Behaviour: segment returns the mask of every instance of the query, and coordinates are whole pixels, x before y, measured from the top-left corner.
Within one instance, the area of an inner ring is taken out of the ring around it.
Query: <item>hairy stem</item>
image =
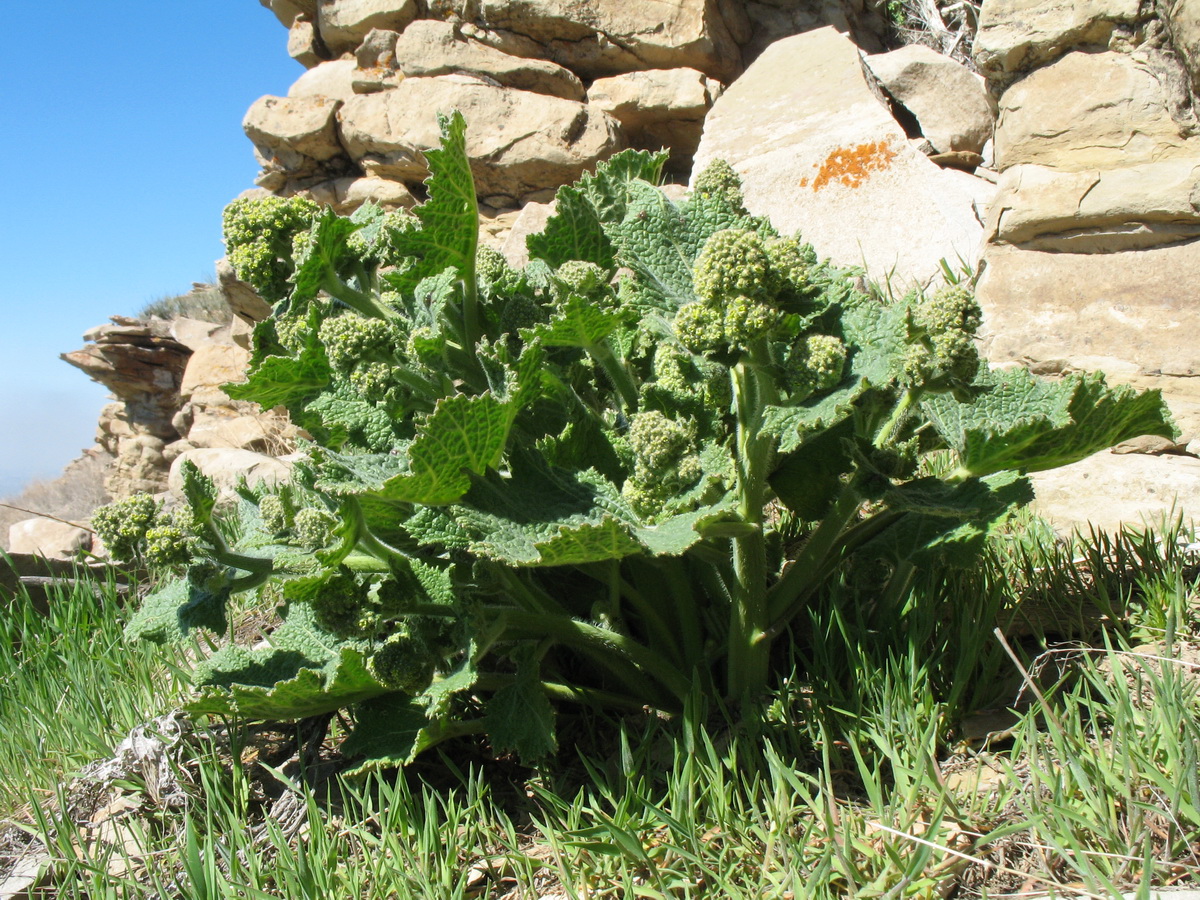
[[[629,371],[622,361],[617,358],[606,341],[588,347],[587,351],[602,369],[620,396],[625,412],[628,414],[636,411],[638,407],[638,389]]]

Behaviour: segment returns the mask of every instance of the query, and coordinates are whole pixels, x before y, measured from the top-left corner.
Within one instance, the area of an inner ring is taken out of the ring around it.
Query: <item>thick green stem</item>
[[[321,288],[331,296],[368,318],[393,319],[399,317],[399,313],[387,306],[371,295],[354,289],[341,280],[331,269],[327,269],[321,283]]]
[[[626,413],[632,413],[638,409],[638,389],[630,373],[624,363],[615,356],[607,341],[587,347],[587,351],[601,367],[621,398]]]
[[[632,664],[681,702],[686,698],[690,688],[687,679],[658,653],[623,635],[564,616],[509,610],[503,614],[509,625],[505,636],[511,639],[549,636],[564,644],[588,651],[598,660],[622,664]]]
[[[736,451],[738,510],[742,521],[751,527],[747,533],[733,539],[735,581],[730,619],[727,670],[727,695],[732,701],[761,693],[767,687],[770,649],[770,641],[764,639],[768,624],[766,540],[763,526],[766,496],[766,481],[774,452],[774,441],[761,435],[761,421],[764,407],[776,397],[766,366],[741,362],[732,371],[737,421]],[[765,354],[765,348],[758,348],[759,352],[750,354],[752,363]]]

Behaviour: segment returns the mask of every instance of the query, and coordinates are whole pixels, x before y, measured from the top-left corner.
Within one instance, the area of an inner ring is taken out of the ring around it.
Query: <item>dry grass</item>
[[[104,479],[114,458],[105,453],[95,452],[86,454],[70,463],[58,478],[51,480],[37,480],[26,486],[19,495],[0,499],[0,521],[0,549],[9,550],[9,528],[16,523],[40,514],[75,523],[84,523],[94,510],[111,499],[104,488]]]

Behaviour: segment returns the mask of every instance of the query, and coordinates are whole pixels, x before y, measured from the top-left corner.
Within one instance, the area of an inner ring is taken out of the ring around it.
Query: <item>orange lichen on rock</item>
[[[872,172],[881,171],[887,168],[897,154],[888,140],[857,145],[853,147],[835,149],[821,165],[813,164],[819,170],[811,182],[806,178],[801,179],[800,186],[805,187],[811,185],[814,192],[834,182],[853,188],[861,186],[870,176]]]

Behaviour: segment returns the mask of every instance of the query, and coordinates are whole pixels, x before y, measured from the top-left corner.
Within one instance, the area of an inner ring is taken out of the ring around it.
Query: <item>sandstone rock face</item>
[[[981,70],[990,77],[1002,78],[1052,60],[1066,50],[1079,46],[1106,47],[1118,26],[1134,24],[1139,19],[1140,5],[1138,0],[1007,0],[988,0],[981,5],[978,32],[975,43],[975,59]]]
[[[1200,238],[1200,157],[1164,160],[1116,168],[1066,171],[1035,165],[1020,165],[1009,168],[1000,178],[998,195],[989,213],[988,239],[1034,249],[1089,253],[1132,250]]]
[[[1193,91],[1200,89],[1200,5],[1194,0],[1173,0],[1166,11],[1166,18],[1174,48],[1183,58],[1190,74]]]
[[[669,148],[676,168],[687,169],[698,146],[706,114],[723,89],[722,85],[695,69],[677,68],[634,72],[595,80],[587,92],[588,106],[604,111],[620,122],[631,146],[641,149]]]
[[[996,134],[996,161],[1001,170],[1017,164],[1032,163],[1073,171],[1120,166],[1198,153],[1185,139],[1171,116],[1172,102],[1161,79],[1144,61],[1124,53],[1093,53],[1073,52],[1052,64],[1035,71],[1007,90],[1002,97]]]
[[[1061,531],[1092,526],[1102,530],[1115,531],[1124,523],[1143,524],[1158,528],[1174,512],[1200,509],[1200,459],[1189,456],[1118,455],[1105,451],[1073,465],[1033,475],[1036,498],[1033,509],[1048,516]]]
[[[428,20],[413,22],[396,40],[394,50],[397,67],[407,77],[427,77],[452,74],[480,75],[493,80],[500,85],[581,102],[585,94],[582,81],[568,69],[547,60],[521,58],[468,39],[451,23]]]
[[[911,112],[917,119],[923,135],[938,153],[963,150],[979,154],[994,131],[995,113],[982,79],[956,61],[922,45],[910,45],[891,52],[868,57],[867,64],[889,95]]]
[[[340,112],[342,138],[352,158],[370,174],[414,183],[428,176],[422,151],[437,146],[439,134],[434,112],[460,109],[469,123],[467,146],[478,195],[506,195],[517,199],[537,190],[568,183],[622,146],[616,121],[602,112],[591,111],[583,104],[555,97],[504,88],[460,75],[406,79],[393,90],[360,96],[346,103]]]
[[[287,48],[289,56],[307,68],[318,65],[323,61],[330,59],[332,55],[320,38],[313,20],[307,16],[300,16],[295,19],[289,29]]]
[[[587,79],[642,69],[688,67],[697,69],[726,82],[740,69],[740,52],[726,24],[726,10],[737,4],[715,0],[641,0],[635,4],[621,0],[480,0],[478,16],[486,27],[515,33],[533,40],[548,50],[547,56]]]
[[[319,163],[342,156],[344,151],[338,139],[336,124],[340,101],[320,96],[285,98],[266,96],[253,103],[243,122],[243,128],[255,147],[256,153],[264,167],[282,169],[293,175],[318,173],[321,169]]]
[[[356,48],[371,30],[376,28],[400,31],[416,18],[418,10],[416,0],[318,0],[316,21],[321,39],[335,56]]]
[[[982,231],[970,197],[925,156],[911,148],[902,130],[868,86],[856,47],[830,27],[774,43],[717,101],[706,119],[694,171],[716,158],[724,158],[743,177],[747,208],[755,215],[766,215],[785,234],[798,229],[820,254],[844,265],[863,264],[878,279],[891,273],[899,282],[930,280],[938,275],[941,259],[976,260]]]
[[[311,68],[293,83],[288,92],[288,99],[312,97],[323,97],[332,100],[350,100],[354,95],[353,85],[356,67],[355,61],[350,59],[340,59],[320,63]]]
[[[84,551],[91,548],[91,534],[87,530],[65,523],[43,518],[32,518],[12,524],[9,530],[9,547],[11,553],[33,555],[53,559],[76,559]]]

